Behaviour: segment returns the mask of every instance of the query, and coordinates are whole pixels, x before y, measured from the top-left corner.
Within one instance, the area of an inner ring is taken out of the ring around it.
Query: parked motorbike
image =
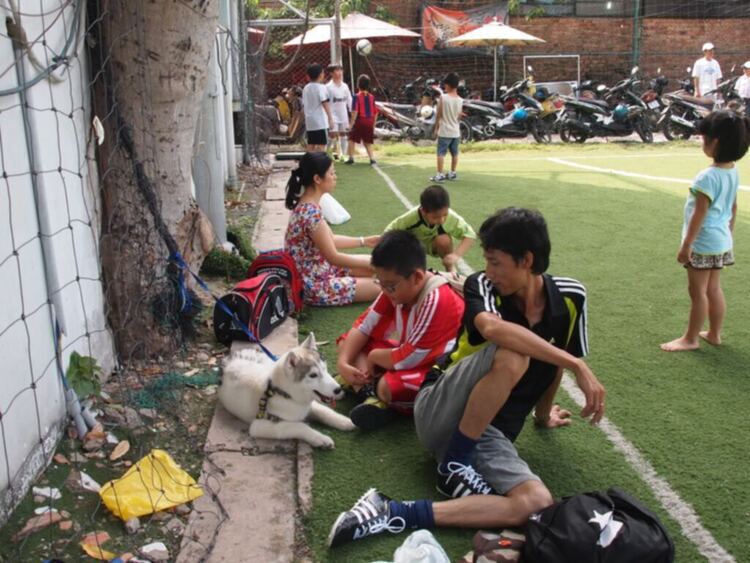
[[[661,73],[661,68],[657,68],[657,76],[649,80],[647,87],[641,95],[641,100],[646,104],[646,108],[645,116],[652,130],[657,130],[660,117],[666,105],[662,98],[664,89],[669,82],[668,78]]]
[[[437,114],[436,105],[424,104],[417,106],[376,101],[379,113],[375,123],[376,137],[385,138],[408,139],[414,141],[433,138]],[[461,142],[470,142],[473,137],[470,123],[463,117],[459,123]]]
[[[511,137],[523,138],[530,134],[539,143],[550,142],[552,130],[545,127],[540,117],[544,109],[541,102],[533,96],[536,90],[533,81],[533,77],[529,77],[516,83],[509,88],[501,89],[500,102],[490,102],[478,100],[469,100],[464,102],[464,111],[476,137],[492,138]]]
[[[714,99],[706,97],[698,97],[693,95],[694,91],[693,83],[690,77],[691,67],[687,67],[687,78],[680,81],[681,88],[677,91],[665,94],[662,98],[666,105],[663,109],[657,124],[657,128],[662,131],[666,138],[671,141],[677,139],[688,140],[697,130],[697,123],[713,110],[715,103]]]
[[[744,114],[744,103],[735,90],[736,81],[740,76],[733,76],[736,67],[734,65],[730,71],[731,76],[717,85],[715,89],[700,97],[693,96],[694,90],[692,82],[689,78],[681,81],[682,88],[675,92],[667,94],[663,97],[668,104],[663,110],[657,125],[668,140],[680,139],[685,140],[697,133],[697,123],[712,111],[718,109],[725,109]],[[687,71],[689,76],[691,68],[688,67]]]
[[[653,132],[645,116],[646,105],[632,89],[640,82],[636,79],[638,67],[634,67],[629,78],[623,80],[611,88],[598,88],[604,97],[617,103],[611,109],[609,101],[590,98],[563,96],[565,108],[560,117],[559,128],[561,139],[565,142],[583,143],[587,138],[599,136],[606,137],[621,137],[637,133],[643,142],[648,143],[653,142]]]

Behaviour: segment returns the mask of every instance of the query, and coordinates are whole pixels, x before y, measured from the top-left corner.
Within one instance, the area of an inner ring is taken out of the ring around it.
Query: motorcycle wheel
[[[666,139],[670,141],[677,140],[688,140],[691,136],[691,132],[685,129],[679,125],[672,122],[670,118],[672,114],[668,113],[662,127],[662,131]]]
[[[420,127],[412,126],[407,128],[407,135],[410,140],[414,141],[418,141],[424,137],[424,132]]]
[[[531,124],[530,129],[532,136],[537,143],[543,144],[547,144],[551,142],[551,135],[550,131],[546,128],[543,122],[537,121]]]
[[[643,119],[641,119],[636,122],[634,127],[636,132],[641,139],[645,143],[652,143],[654,139],[652,130],[648,122]]]
[[[471,125],[468,121],[464,120],[459,121],[460,137],[460,143],[466,143],[471,142],[473,137],[473,133]]]
[[[392,122],[387,119],[381,117],[377,117],[375,125],[375,128],[378,128],[390,131],[394,131],[397,130],[395,126]]]
[[[573,128],[568,124],[563,124],[560,129],[560,137],[563,142],[570,143],[574,142],[579,144],[584,143],[587,137],[585,133],[581,133],[581,132]]]

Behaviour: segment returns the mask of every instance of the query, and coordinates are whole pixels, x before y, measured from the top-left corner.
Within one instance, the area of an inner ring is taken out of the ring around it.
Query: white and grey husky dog
[[[313,429],[304,422],[308,419],[315,420],[338,430],[349,431],[356,429],[350,419],[327,406],[343,395],[342,389],[329,373],[325,362],[319,354],[312,332],[303,343],[284,354],[275,363],[259,350],[243,350],[229,357],[224,366],[221,386],[218,391],[218,397],[225,409],[235,416],[250,424],[249,432],[252,437],[257,438],[304,440],[314,447],[334,448],[334,441],[328,436]]]

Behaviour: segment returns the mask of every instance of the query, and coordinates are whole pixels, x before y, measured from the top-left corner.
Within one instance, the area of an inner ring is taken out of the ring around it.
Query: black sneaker
[[[356,406],[351,410],[349,415],[352,422],[358,427],[363,430],[368,431],[379,429],[387,424],[398,415],[392,410],[381,400],[376,396],[372,396],[367,398],[360,404]]]
[[[377,163],[377,161],[373,159],[370,160],[370,165],[376,165]]]
[[[344,162],[344,164],[349,165],[353,165],[354,163],[354,159],[350,158]]]
[[[391,533],[401,533],[405,528],[405,521],[400,517],[390,517],[388,504],[391,499],[372,488],[365,493],[354,505],[350,510],[341,513],[337,518],[330,531],[327,542],[329,549],[343,544],[387,531]]]
[[[448,462],[443,471],[438,467],[437,491],[447,497],[452,498],[458,498],[470,495],[481,495],[498,494],[494,490],[474,468],[470,465],[465,465],[455,461]]]
[[[373,398],[376,394],[374,386],[372,383],[368,383],[363,385],[359,390],[353,393],[355,399],[358,404],[362,403],[372,396]]]

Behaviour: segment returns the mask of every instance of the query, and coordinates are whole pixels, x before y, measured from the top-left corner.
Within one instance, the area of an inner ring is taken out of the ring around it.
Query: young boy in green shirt
[[[446,270],[453,272],[459,259],[467,252],[476,239],[475,231],[464,219],[450,208],[450,199],[447,190],[439,185],[431,185],[424,189],[420,195],[420,206],[414,208],[395,219],[386,227],[385,231],[398,230],[405,230],[411,232],[422,244],[427,254],[440,257]]]

